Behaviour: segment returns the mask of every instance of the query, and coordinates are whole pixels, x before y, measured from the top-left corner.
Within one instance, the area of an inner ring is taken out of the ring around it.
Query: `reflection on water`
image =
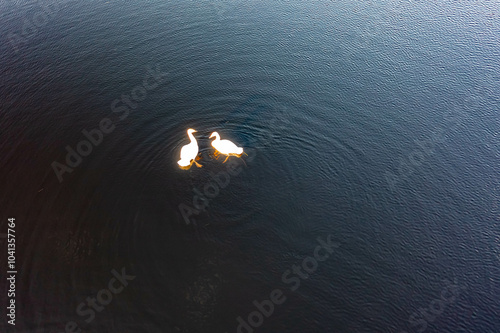
[[[232,178],[238,176],[243,170],[243,165],[247,168],[247,164],[244,159],[231,159],[222,171],[220,167],[214,167],[213,164],[208,166],[205,171],[210,175],[210,179],[200,188],[195,187],[191,190],[193,194],[191,202],[180,203],[178,207],[181,214],[186,224],[192,223],[197,224],[196,220],[191,216],[198,215],[208,209],[211,201],[215,199],[230,183]],[[248,155],[247,163],[251,163],[255,157],[255,150],[252,149]],[[214,158],[208,153],[204,155],[206,159],[212,159]]]

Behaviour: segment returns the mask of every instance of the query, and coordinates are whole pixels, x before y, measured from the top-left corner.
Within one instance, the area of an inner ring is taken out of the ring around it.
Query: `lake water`
[[[500,113],[500,13],[497,1],[265,1],[261,0],[139,1],[8,1],[0,2],[0,20],[3,30],[0,47],[0,233],[7,233],[7,218],[16,218],[16,327],[2,313],[1,332],[161,332],[482,332],[500,332]],[[203,167],[181,170],[177,165],[180,148],[187,143],[186,128],[195,128]],[[213,159],[209,136],[214,131],[243,147],[249,156]],[[7,275],[7,250],[0,251],[1,276]],[[6,306],[8,283],[2,278],[2,307]]]

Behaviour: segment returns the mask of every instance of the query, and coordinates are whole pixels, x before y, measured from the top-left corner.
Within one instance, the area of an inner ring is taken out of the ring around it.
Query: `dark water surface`
[[[496,1],[203,1],[9,1],[0,2],[1,41],[0,50],[0,233],[7,233],[7,218],[16,217],[16,326],[9,325],[3,310],[0,332],[71,332],[76,325],[84,332],[238,332],[238,317],[245,321],[239,332],[500,332],[500,132],[500,15]],[[112,127],[97,146],[58,178],[53,166],[66,164],[67,149],[90,149],[81,141],[105,119],[104,128]],[[188,127],[196,128],[204,168],[179,169],[176,164]],[[214,131],[244,147],[249,155],[223,163],[211,157],[209,134]],[[7,241],[1,238],[1,308],[7,306]],[[268,300],[276,288],[283,293],[272,314],[260,315],[254,302]],[[317,252],[318,238],[334,245],[320,249],[325,261],[307,259],[298,273],[292,269]],[[214,189],[212,175],[229,169],[233,171],[224,187]],[[115,100],[134,96],[142,101],[120,102],[111,107]],[[131,277],[122,284],[115,277],[124,271]],[[94,297],[100,301],[92,311],[86,301]],[[209,205],[193,214],[198,202]],[[212,198],[199,198],[205,187]],[[140,88],[145,79],[151,90]]]

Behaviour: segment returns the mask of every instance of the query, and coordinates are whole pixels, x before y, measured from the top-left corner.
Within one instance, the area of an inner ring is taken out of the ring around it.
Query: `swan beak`
[[[215,134],[213,132],[209,138],[211,138],[215,136]]]

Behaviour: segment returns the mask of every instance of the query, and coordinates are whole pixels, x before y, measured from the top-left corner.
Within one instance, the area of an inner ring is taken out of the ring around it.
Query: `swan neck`
[[[193,134],[192,133],[188,133],[188,137],[190,138],[191,142],[196,142],[196,140]]]

